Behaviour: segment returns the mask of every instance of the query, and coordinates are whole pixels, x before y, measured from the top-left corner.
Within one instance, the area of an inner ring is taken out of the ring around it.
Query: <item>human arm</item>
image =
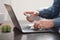
[[[60,8],[59,4],[59,0],[54,0],[53,6],[52,6],[47,9],[39,10],[39,16],[46,18],[52,19],[52,18],[56,17],[59,13],[59,6]]]
[[[42,19],[38,21],[37,20],[34,24],[34,28],[37,29],[42,28],[47,29],[55,27],[60,27],[60,17],[53,19]]]

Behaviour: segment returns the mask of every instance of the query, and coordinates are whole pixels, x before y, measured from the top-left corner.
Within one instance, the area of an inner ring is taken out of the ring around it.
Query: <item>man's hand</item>
[[[34,21],[34,17],[39,15],[39,12],[37,11],[26,11],[25,10],[24,15],[28,17],[25,18],[30,22],[33,22]],[[32,16],[27,16],[27,14],[30,14]]]
[[[54,27],[54,21],[50,19],[42,19],[40,20],[35,22],[34,27],[36,29],[43,28],[44,29],[48,29]]]

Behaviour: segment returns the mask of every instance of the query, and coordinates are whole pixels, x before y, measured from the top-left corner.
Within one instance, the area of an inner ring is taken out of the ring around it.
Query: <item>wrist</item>
[[[39,16],[39,12],[37,11],[35,11],[34,14],[35,16]]]
[[[52,29],[54,26],[54,20],[50,19],[47,19],[50,21],[51,27]]]
[[[54,20],[50,19],[41,19],[39,22],[42,24],[39,26],[42,26],[47,29],[55,27],[54,26]]]

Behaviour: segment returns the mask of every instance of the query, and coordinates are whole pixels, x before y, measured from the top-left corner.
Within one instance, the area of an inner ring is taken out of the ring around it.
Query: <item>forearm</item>
[[[60,17],[52,19],[46,19],[41,21],[45,21],[45,25],[46,23],[48,27],[49,24],[50,26],[50,28],[55,27],[60,27]],[[44,24],[44,23],[43,23],[43,24]]]
[[[59,18],[51,19],[46,19],[52,23],[51,27],[53,25],[55,27],[60,27],[60,16]]]
[[[50,7],[50,8],[39,11],[39,16],[43,17],[44,18],[52,19],[56,17],[59,13],[59,8],[57,7],[58,8],[54,7]]]

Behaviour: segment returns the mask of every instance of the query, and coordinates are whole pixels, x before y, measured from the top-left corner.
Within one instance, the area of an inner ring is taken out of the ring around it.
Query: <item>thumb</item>
[[[37,29],[38,29],[39,23],[37,22],[34,23],[34,28]]]

